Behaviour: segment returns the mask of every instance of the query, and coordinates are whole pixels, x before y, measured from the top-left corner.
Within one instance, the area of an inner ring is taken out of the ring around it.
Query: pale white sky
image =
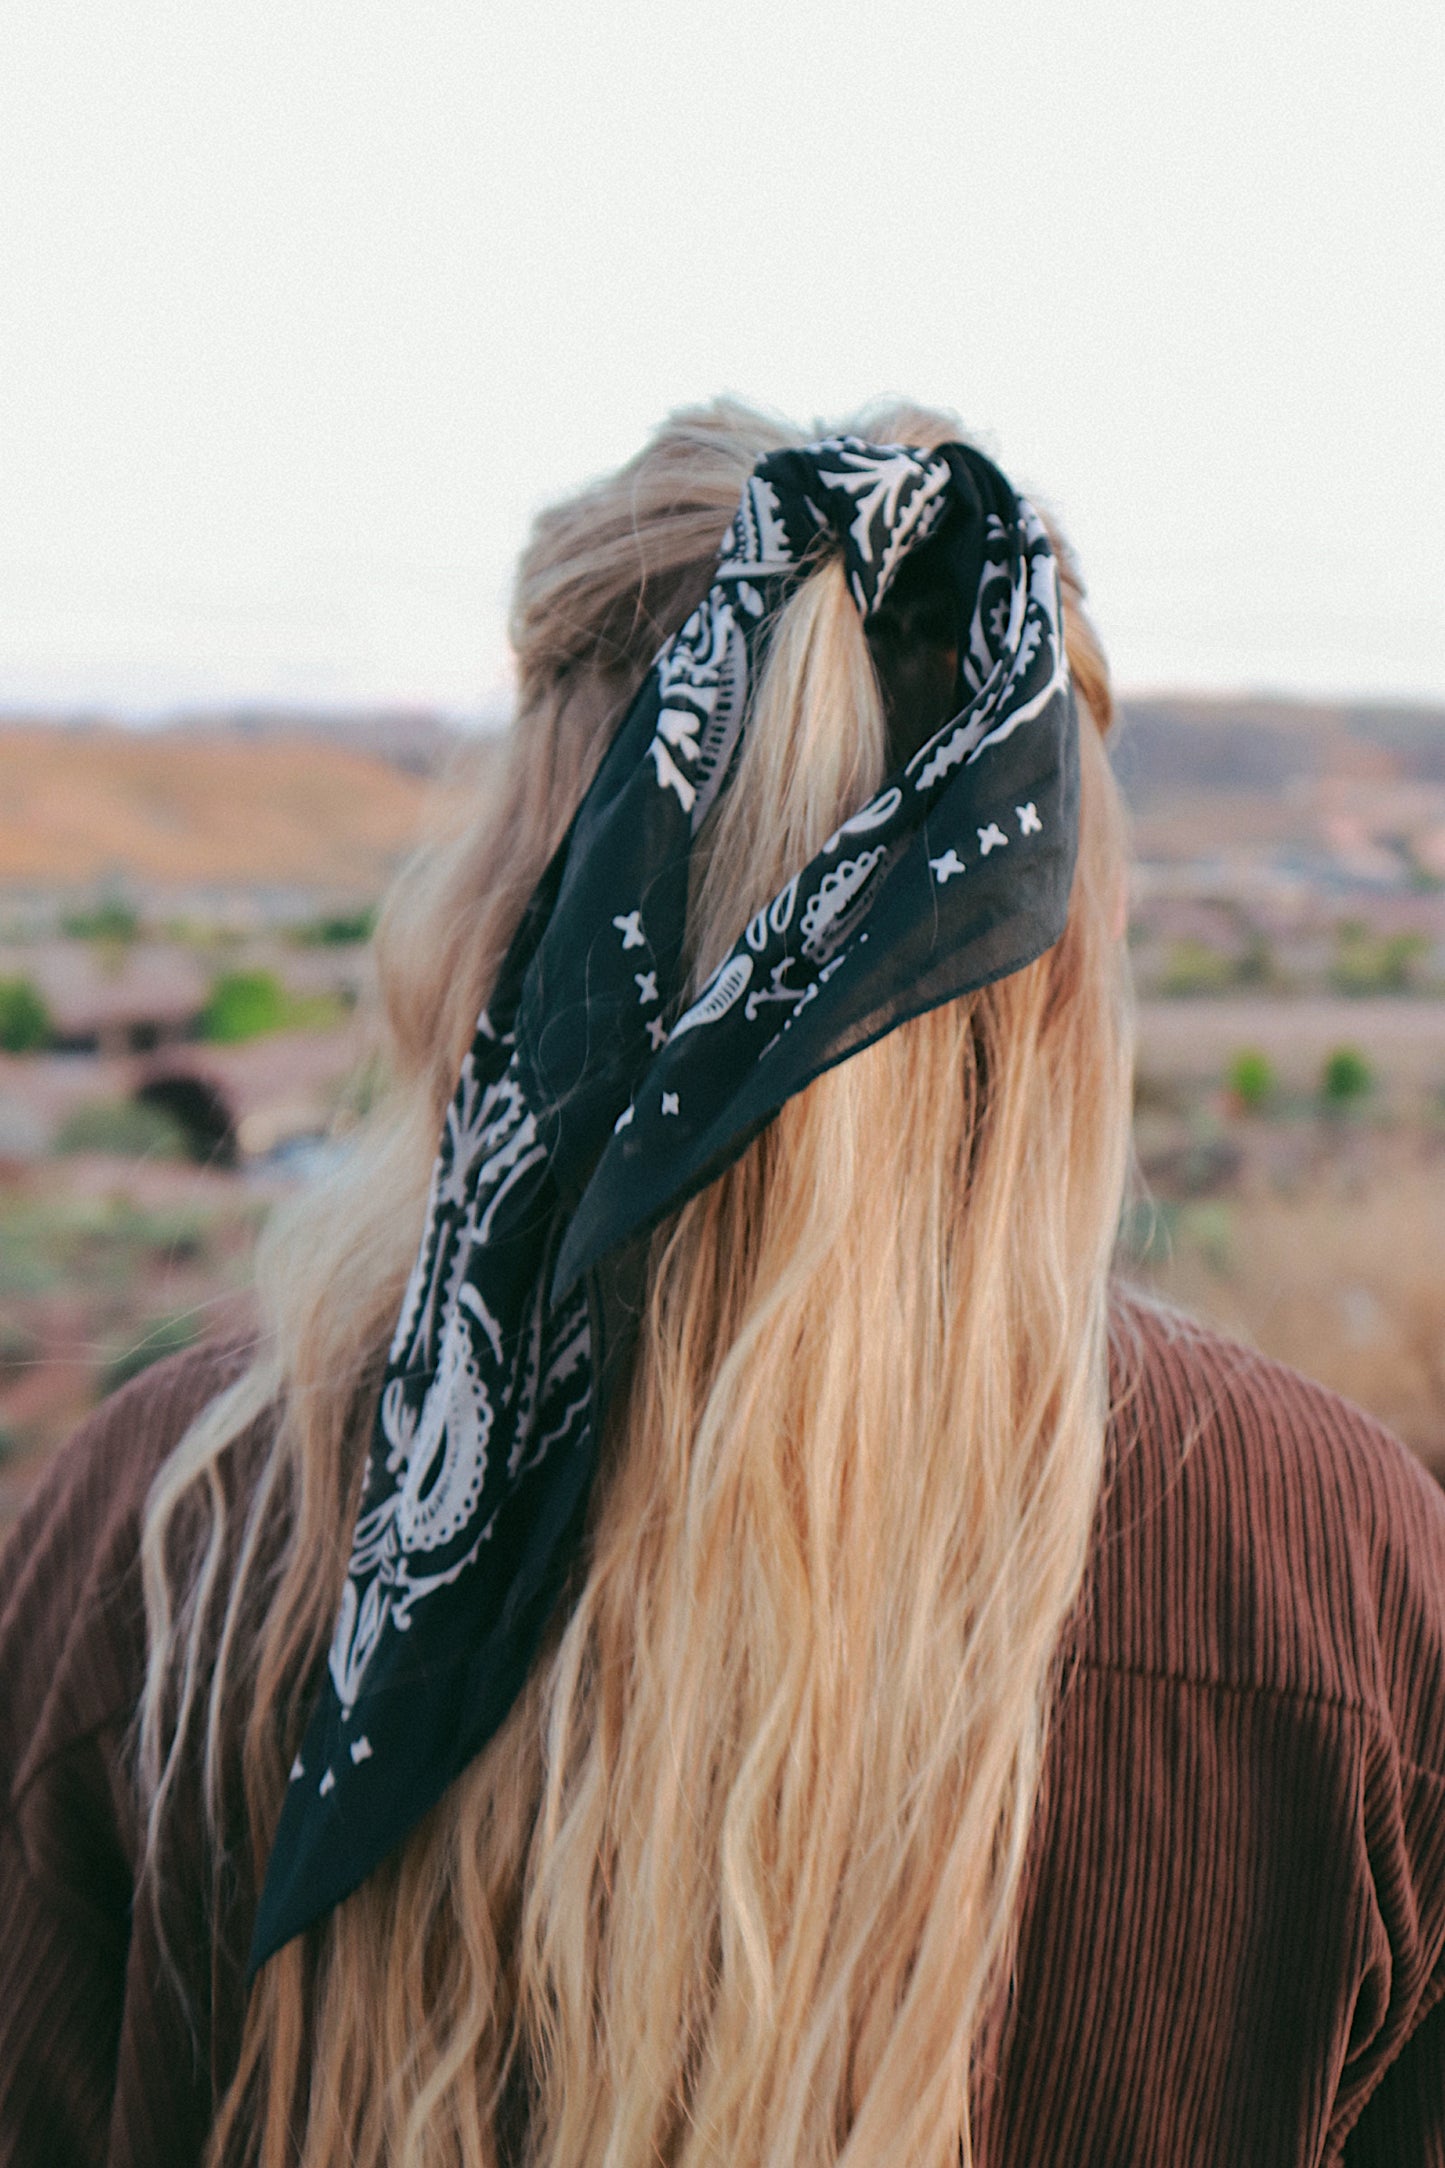
[[[1445,10],[1438,0],[1041,0],[983,7],[972,0],[504,0],[8,0],[0,94],[0,704],[108,704],[137,714],[206,701],[422,702],[475,711],[505,694],[504,600],[510,564],[538,504],[627,455],[670,406],[726,388],[810,421],[891,391],[945,404],[1062,519],[1078,545],[1121,682],[1445,697],[1445,130]]]

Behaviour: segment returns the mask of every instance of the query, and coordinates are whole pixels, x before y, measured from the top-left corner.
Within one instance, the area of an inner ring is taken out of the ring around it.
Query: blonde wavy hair
[[[390,1863],[264,1968],[250,1997],[239,2067],[219,2108],[208,2159],[313,2168],[633,2168],[642,2163],[935,2168],[969,2158],[970,2079],[1005,1977],[1063,1624],[1077,1596],[1099,1488],[1107,1408],[1107,1280],[1125,1170],[1131,1038],[1116,911],[1124,858],[1118,802],[1105,753],[1109,686],[1071,562],[1061,550],[1068,650],[1081,703],[1082,841],[1067,931],[1036,964],[896,1030],[795,1097],[734,1167],[656,1234],[634,1375],[605,1438],[583,1565],[510,1719]],[[727,402],[674,417],[629,466],[540,518],[516,582],[519,715],[489,801],[407,872],[378,938],[390,1091],[345,1165],[272,1228],[258,1274],[266,1324],[253,1363],[190,1430],[155,1482],[143,1536],[151,1658],[139,1736],[154,1883],[187,1771],[200,1769],[216,1855],[235,1790],[258,1878],[335,1613],[383,1354],[416,1242],[442,1113],[505,942],[651,655],[699,596],[747,471],[791,433]],[[689,908],[698,981],[757,907],[879,783],[889,759],[890,692],[833,560],[813,573],[782,611],[735,781],[711,832]],[[895,407],[849,425],[874,438],[932,445],[960,434],[949,416]]]

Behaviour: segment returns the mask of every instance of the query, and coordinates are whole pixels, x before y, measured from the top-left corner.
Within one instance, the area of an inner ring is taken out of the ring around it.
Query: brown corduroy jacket
[[[1006,2026],[977,2086],[977,2151],[986,2168],[1306,2168],[1420,2168],[1445,2161],[1445,1499],[1395,1442],[1362,1414],[1285,1370],[1203,1332],[1121,1305],[1120,1403],[1086,1587],[1063,1646],[1044,1788],[1033,1833]],[[189,2018],[159,1959],[149,1905],[133,1906],[138,1829],[126,1742],[142,1678],[144,1635],[137,1558],[138,1519],[153,1472],[238,1357],[202,1352],[153,1369],[97,1412],[51,1470],[11,1541],[0,1574],[0,2164],[16,2168],[184,2168],[199,2161],[214,2099],[236,2056],[253,1891],[243,1871],[216,1887],[195,1815],[167,1870]]]

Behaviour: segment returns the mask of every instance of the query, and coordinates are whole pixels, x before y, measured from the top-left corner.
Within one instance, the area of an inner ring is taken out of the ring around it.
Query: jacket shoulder
[[[1083,1609],[1083,1654],[1116,1667],[1339,1702],[1386,1718],[1401,1740],[1445,1738],[1445,1494],[1395,1437],[1364,1411],[1286,1367],[1174,1313],[1127,1296],[1116,1307],[1108,1472]]]
[[[242,1343],[202,1346],[150,1367],[94,1410],[56,1455],[27,1501],[0,1554],[0,1766],[8,1779],[0,1810],[13,1806],[37,1772],[69,1746],[108,1726],[130,1720],[145,1672],[145,1631],[139,1550],[145,1503],[155,1477],[196,1416],[244,1370],[251,1350]]]

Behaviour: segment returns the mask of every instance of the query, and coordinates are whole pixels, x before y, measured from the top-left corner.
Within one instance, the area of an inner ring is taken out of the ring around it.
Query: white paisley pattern
[[[428,1232],[409,1281],[378,1412],[378,1437],[387,1489],[359,1517],[330,1652],[329,1671],[342,1710],[349,1715],[385,1629],[406,1632],[417,1605],[464,1573],[488,1535],[496,1509],[478,1526],[498,1400],[507,1399],[522,1417],[585,1360],[585,1306],[574,1305],[571,1326],[544,1379],[540,1303],[534,1299],[517,1347],[507,1351],[503,1327],[467,1274],[487,1244],[497,1213],[512,1190],[547,1157],[511,1061],[498,1079],[482,1086],[473,1049],[464,1065],[433,1174],[427,1214]],[[419,1399],[409,1379],[426,1380]],[[573,1421],[583,1411],[568,1401]]]
[[[803,954],[816,961],[824,961],[836,945],[842,923],[850,907],[887,854],[883,846],[864,851],[856,858],[843,860],[830,872],[826,874],[805,908],[801,923]]]

